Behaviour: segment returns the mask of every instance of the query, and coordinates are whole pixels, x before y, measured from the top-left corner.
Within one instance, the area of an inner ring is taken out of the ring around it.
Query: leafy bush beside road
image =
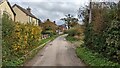
[[[42,23],[40,23],[40,27],[42,27],[42,33],[43,35],[47,35],[52,36],[57,34],[56,30],[58,29],[58,26],[57,26],[55,21],[53,22],[48,19]]]
[[[75,38],[70,36],[67,36],[66,39],[67,40],[71,42],[76,41],[77,41],[79,40]]]
[[[87,23],[90,21],[86,20],[88,19],[86,18],[90,16],[85,14],[87,13],[84,14],[86,15],[84,20],[86,21],[84,21],[85,23],[84,22],[85,28],[85,33],[84,31],[85,36],[84,43],[84,47],[88,48],[88,49],[92,50],[92,51],[100,54],[106,58],[110,59],[108,60],[116,63],[119,63],[120,65],[120,14],[119,16],[120,12],[119,13],[120,9],[120,0],[119,2],[113,5],[108,4],[109,8],[110,7],[109,9],[105,7],[97,7],[101,4],[99,4],[95,6],[93,6],[92,10],[91,8],[92,12],[92,19],[91,23]]]
[[[101,36],[97,34],[96,35],[92,34],[93,33],[89,31],[93,30],[89,28],[91,28],[91,25],[89,25],[89,27],[86,31],[90,32],[86,34],[89,34],[87,35],[86,35],[85,39],[87,36],[87,40],[85,41],[83,36],[85,35],[81,36],[83,35],[79,36],[80,37],[83,39],[78,39],[73,36],[74,35],[69,35],[70,33],[74,34],[76,33],[72,33],[73,32],[75,32],[75,30],[70,30],[72,32],[67,32],[68,33],[68,36],[66,37],[66,41],[67,40],[76,45],[79,45],[77,44],[79,43],[76,44],[76,42],[78,42],[82,44],[78,44],[80,45],[75,47],[79,47],[76,49],[76,52],[79,58],[85,62],[85,64],[87,64],[89,66],[119,66],[119,64],[111,61],[110,62],[109,58],[105,57],[101,54],[98,52],[102,52],[100,51],[104,49],[100,48],[105,44],[101,45],[103,43],[103,39],[104,41],[108,38],[104,37],[104,39],[101,34]],[[108,31],[109,35],[107,34],[105,35],[109,38],[109,36],[115,37],[113,36],[119,36],[119,32],[115,33],[114,33],[111,31],[110,30],[114,28],[118,28],[118,26],[114,27],[111,28],[109,27],[110,28],[106,31],[107,33]],[[98,44],[96,45],[92,46],[91,47],[89,42],[89,44],[84,42],[88,41],[86,42],[90,41],[88,42],[93,41],[95,41],[91,43],[93,44]],[[87,45],[88,48],[85,47],[85,44],[89,45],[88,47]],[[93,48],[94,50],[89,49],[89,48]],[[111,46],[105,46],[109,48]],[[112,33],[116,35],[111,35],[109,34],[113,34]],[[116,29],[117,32],[119,29]],[[112,26],[116,26],[114,25],[112,24]],[[115,38],[115,41],[117,38],[119,37]],[[116,52],[114,51],[116,50],[112,51],[112,52]],[[111,42],[108,43],[111,44]],[[116,24],[118,24],[117,22]],[[109,41],[111,40],[107,40]],[[104,51],[103,53],[105,53]],[[114,22],[115,24],[115,21]]]
[[[113,20],[109,28],[107,28],[107,31],[105,33],[106,40],[105,41],[106,45],[104,47],[104,54],[103,52],[104,56],[105,56],[111,60],[116,62],[120,63],[120,21]],[[110,57],[109,58],[109,56],[110,56]]]
[[[31,50],[36,47],[39,46],[40,43],[39,43],[41,40],[41,31],[42,31],[40,27],[38,26],[34,26],[30,24],[24,24],[16,23],[10,20],[9,16],[7,14],[3,14],[2,23],[2,40],[3,38],[2,43],[2,65],[5,66],[13,66],[18,65],[22,63],[22,61],[23,60],[19,59],[21,61],[15,61],[19,58],[26,54]]]
[[[82,26],[78,25],[80,26],[76,26],[64,32],[69,35],[66,37],[67,40],[72,41],[82,40],[84,37],[83,33],[84,35],[83,31],[84,33],[84,27],[81,25]]]
[[[72,44],[76,44],[74,45],[78,48],[76,48],[76,53],[77,55],[87,66],[120,66],[118,63],[115,63],[111,61],[109,61],[109,59],[104,57],[100,54],[89,49],[84,47],[83,43],[82,42],[84,40],[77,40],[74,38],[73,40],[73,37],[67,36],[66,39],[67,40],[71,42]],[[78,42],[80,43],[81,42],[81,45],[77,46],[76,45],[79,45],[74,43]],[[103,67],[99,67],[101,68]]]

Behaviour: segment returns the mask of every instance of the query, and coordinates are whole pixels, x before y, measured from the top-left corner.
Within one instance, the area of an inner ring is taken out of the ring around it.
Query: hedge
[[[42,31],[40,27],[39,26],[35,26],[31,24],[21,24],[18,22],[16,22],[16,23],[11,20],[7,14],[3,14],[2,21],[2,65],[5,66],[14,66],[19,65],[24,62],[20,59],[20,61],[17,61],[18,59],[19,58],[26,54],[32,49],[38,46],[39,46],[39,42],[41,41],[41,31]]]

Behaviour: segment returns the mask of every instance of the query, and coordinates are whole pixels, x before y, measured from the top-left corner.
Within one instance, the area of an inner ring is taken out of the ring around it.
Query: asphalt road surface
[[[67,41],[66,42],[65,36],[67,35],[63,35],[56,38],[56,39],[49,43],[42,49],[41,49],[35,57],[31,60],[25,63],[24,66],[85,66],[85,65],[77,56],[75,52],[75,49],[72,44]]]

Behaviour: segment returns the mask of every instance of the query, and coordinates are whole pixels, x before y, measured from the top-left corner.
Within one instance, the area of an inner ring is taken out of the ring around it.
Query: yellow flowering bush
[[[18,22],[16,23],[8,19],[10,18],[5,14],[4,13],[2,20],[2,27],[3,25],[2,30],[2,37],[3,41],[2,42],[3,54],[3,58],[2,62],[3,60],[3,65],[8,65],[6,66],[11,65],[9,66],[14,65],[18,65],[19,63],[15,60],[19,60],[17,59],[25,55],[29,52],[34,48],[38,46],[39,46],[39,44],[41,40],[41,31],[42,31],[40,27],[38,26],[37,26],[30,24],[22,24]],[[13,63],[17,62],[16,63],[16,64]]]

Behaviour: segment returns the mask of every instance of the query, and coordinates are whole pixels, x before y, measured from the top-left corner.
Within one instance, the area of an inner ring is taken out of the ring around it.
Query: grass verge
[[[98,53],[94,53],[88,49],[79,45],[80,46],[76,48],[76,53],[77,55],[86,65],[91,66],[118,66],[119,68],[120,64],[109,61],[108,59],[103,57],[99,54]],[[76,42],[80,41],[80,44],[82,40],[78,40],[72,37],[68,36],[67,35],[66,40],[67,40],[74,44]]]
[[[76,52],[79,58],[81,58],[87,65],[92,66],[117,66],[120,64],[112,62],[110,61],[106,58],[100,56],[100,54],[96,53],[92,53],[92,51],[90,51],[90,50],[83,47],[78,47],[77,49],[76,47]]]

